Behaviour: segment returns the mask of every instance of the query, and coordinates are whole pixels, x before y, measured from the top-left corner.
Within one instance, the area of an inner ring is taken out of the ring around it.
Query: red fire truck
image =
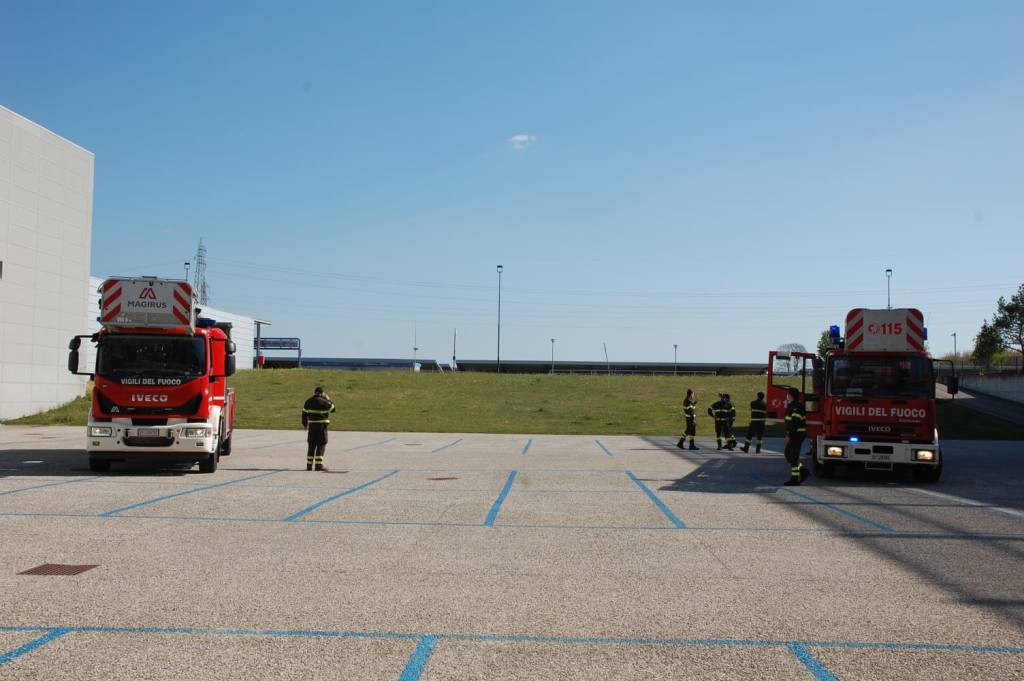
[[[145,277],[107,279],[100,288],[100,332],[71,339],[68,369],[73,373],[94,378],[91,412],[87,427],[87,447],[90,470],[101,472],[109,470],[112,462],[137,461],[159,464],[198,464],[202,473],[214,473],[220,457],[230,454],[235,408],[235,393],[224,380],[235,372],[235,344],[230,340],[231,325],[200,317],[191,286],[183,281]],[[79,353],[83,337],[96,344],[95,372],[79,372]]]
[[[822,359],[811,353],[770,352],[767,392],[769,422],[781,422],[785,414],[785,399],[788,387],[800,389],[807,413],[807,427],[816,477],[831,478],[840,466],[892,471],[898,467],[913,472],[919,481],[936,482],[941,475],[943,463],[936,420],[935,391],[935,368],[924,348],[926,333],[921,312],[916,309],[856,309],[847,314],[845,338],[839,335],[839,326],[830,327],[833,349]],[[950,393],[957,393],[957,377],[951,375],[947,387]],[[790,370],[779,373],[780,360],[788,360]]]

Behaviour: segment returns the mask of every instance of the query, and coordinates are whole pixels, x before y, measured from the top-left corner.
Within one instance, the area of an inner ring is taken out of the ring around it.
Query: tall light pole
[[[185,277],[185,281],[188,282],[189,278],[189,274],[190,262],[185,262],[184,265]]]
[[[555,372],[554,357],[554,350],[555,338],[551,338],[551,373],[553,376]]]
[[[958,360],[957,347],[957,332],[953,332],[952,334],[954,345],[954,367],[957,360]],[[955,400],[955,394],[950,397]]]
[[[673,365],[674,363],[673,374],[674,376],[677,375],[677,352],[678,344],[673,344],[674,352],[674,360]]]
[[[501,321],[501,277],[503,270],[503,265],[497,265],[498,283],[498,312],[497,335],[497,373],[500,373],[501,364],[500,363],[500,343]]]
[[[891,309],[891,280],[893,271],[891,268],[884,270],[887,278],[887,309]]]

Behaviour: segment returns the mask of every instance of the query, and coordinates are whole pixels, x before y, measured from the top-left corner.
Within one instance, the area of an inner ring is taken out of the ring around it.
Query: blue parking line
[[[419,638],[417,645],[401,675],[398,681],[419,681],[424,670],[438,641],[436,636],[425,635]]]
[[[847,517],[877,528],[886,533],[892,533],[894,529],[855,513],[849,511],[838,506],[821,500],[811,496],[794,490],[788,487],[781,487],[769,482],[758,476],[750,476],[754,479],[760,482],[778,487],[779,490],[789,493],[827,508]]]
[[[644,483],[631,471],[627,469],[626,473],[630,478],[654,503],[674,526],[679,529],[686,529],[685,523],[675,515],[673,511]]]
[[[20,492],[49,487],[63,485],[72,484],[96,479],[103,476],[90,476],[82,478],[78,478],[71,480],[67,480],[37,485],[0,492],[0,496],[4,496]]]
[[[825,665],[812,654],[807,649],[804,645],[797,643],[791,643],[786,646],[793,654],[814,676],[819,681],[838,681],[837,677],[831,673]]]
[[[293,522],[305,515],[339,498],[355,493],[384,480],[398,473],[400,469],[395,469],[385,475],[353,488],[347,489],[339,493],[324,499],[285,518],[285,522]]]
[[[71,629],[61,628],[54,628],[41,636],[21,646],[0,655],[0,665],[4,665],[41,647],[71,632]]]
[[[517,470],[513,470],[509,475],[498,497],[492,506],[482,526],[492,527],[501,507],[510,491],[513,483],[517,475]]]
[[[599,440],[595,439],[595,443],[610,457],[613,456],[612,452]]]
[[[448,448],[454,446],[463,441],[461,437],[451,443],[435,449],[431,450],[432,455],[433,454]]]
[[[16,651],[23,655],[64,635],[74,633],[113,634],[136,634],[237,637],[373,639],[384,640],[416,640],[419,661],[425,665],[435,644],[445,641],[474,642],[511,642],[580,645],[610,645],[755,648],[760,649],[787,648],[813,671],[812,665],[816,663],[824,673],[832,674],[807,650],[811,648],[836,649],[953,652],[1016,655],[1024,656],[1024,646],[976,645],[953,643],[909,642],[892,642],[813,640],[798,641],[788,640],[640,638],[597,636],[554,636],[499,634],[436,634],[405,632],[371,631],[180,627],[85,626],[50,627],[0,626],[0,632],[45,632],[41,637],[1,656],[0,661],[8,661]],[[415,651],[409,662],[418,658]],[[835,679],[833,675],[818,678]]]
[[[529,439],[524,447],[521,454],[525,455],[527,454],[532,444],[532,439]]]
[[[376,446],[388,443],[397,439],[398,438],[393,437],[388,439],[378,442],[371,443],[363,445],[342,450],[343,451],[354,451],[362,449]]]
[[[236,484],[282,472],[288,469],[277,469],[275,470],[225,482],[200,487],[143,501],[99,514],[102,517],[109,517],[133,509],[153,504],[166,500],[178,497],[192,494],[212,489]]]

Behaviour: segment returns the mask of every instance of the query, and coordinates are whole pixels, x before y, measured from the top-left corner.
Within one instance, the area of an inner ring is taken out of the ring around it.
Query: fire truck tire
[[[92,457],[89,457],[89,469],[93,472],[109,472],[111,468],[111,461]]]
[[[216,447],[214,452],[209,455],[206,459],[199,461],[199,472],[206,474],[213,474],[217,469],[224,442],[221,436],[218,436]],[[218,432],[223,433],[223,422]]]
[[[914,470],[916,481],[924,483],[935,483],[939,481],[942,473],[942,464],[940,459],[939,465],[932,467],[918,467]]]
[[[220,456],[228,456],[231,454],[232,444],[232,439],[230,435],[222,442],[221,447]]]
[[[816,456],[812,456],[812,467],[815,477],[825,479],[834,477],[835,473],[835,462],[822,462],[818,460]]]

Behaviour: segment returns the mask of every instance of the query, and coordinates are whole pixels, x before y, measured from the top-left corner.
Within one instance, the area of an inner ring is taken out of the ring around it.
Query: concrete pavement
[[[1024,678],[1024,494],[1020,485],[1024,448],[1020,442],[947,442],[944,479],[937,485],[915,485],[882,476],[816,481],[796,489],[777,486],[789,473],[775,441],[763,455],[675,449],[673,438],[394,433],[332,433],[327,458],[331,473],[306,473],[301,431],[238,432],[234,452],[214,475],[120,467],[104,477],[88,472],[80,429],[0,427],[0,677],[17,679],[148,678],[231,679],[416,679],[717,678],[840,679]],[[41,577],[16,574],[46,562],[99,566],[75,577]]]

